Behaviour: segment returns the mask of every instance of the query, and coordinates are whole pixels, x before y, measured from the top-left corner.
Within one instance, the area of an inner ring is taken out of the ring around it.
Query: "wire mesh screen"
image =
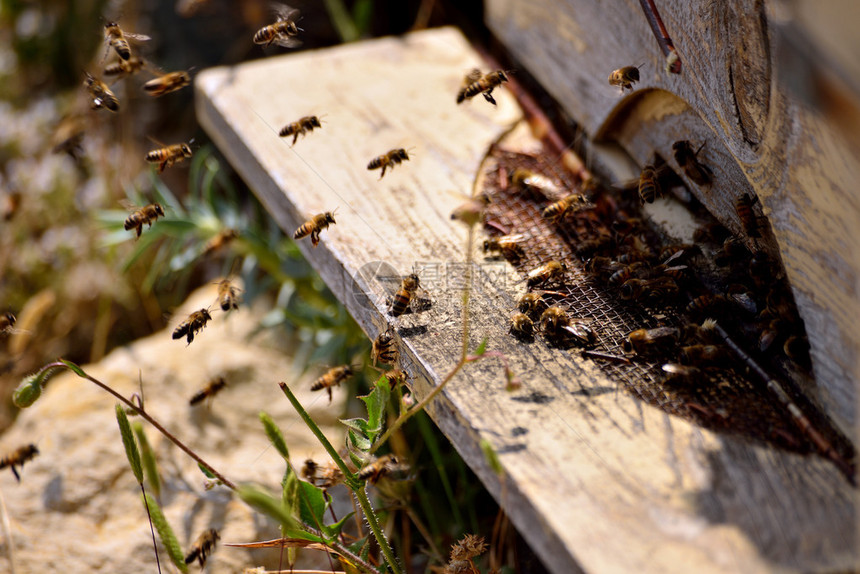
[[[621,299],[619,284],[612,284],[589,269],[587,262],[598,256],[613,261],[625,253],[643,249],[655,254],[671,242],[650,224],[639,227],[634,249],[624,243],[613,230],[643,219],[638,193],[615,190],[594,191],[590,207],[569,210],[556,221],[543,216],[544,209],[577,188],[561,173],[537,156],[495,149],[486,163],[483,191],[492,199],[486,211],[485,228],[490,237],[519,234],[517,256],[507,258],[523,276],[553,259],[567,265],[563,277],[536,287],[548,304],[561,306],[571,318],[584,319],[595,334],[591,350],[615,357],[592,358],[598,367],[624,390],[647,403],[712,430],[739,435],[795,452],[806,453],[819,451],[779,401],[762,384],[751,377],[741,362],[729,360],[718,366],[695,367],[695,376],[675,377],[662,370],[664,364],[678,361],[677,355],[638,356],[625,351],[624,345],[633,330],[675,326],[681,332],[691,320],[684,311],[691,297],[697,296],[701,287],[681,289],[677,296],[662,299],[645,297]],[[795,402],[802,405],[812,423],[846,459],[853,459],[852,445],[802,396],[793,396]],[[751,319],[746,325],[736,325],[737,331],[752,330],[755,322]],[[538,337],[553,347],[557,343],[545,337]]]

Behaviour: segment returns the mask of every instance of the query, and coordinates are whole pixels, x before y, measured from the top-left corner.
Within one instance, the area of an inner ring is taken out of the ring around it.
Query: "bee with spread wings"
[[[254,43],[260,45],[267,47],[274,43],[286,48],[292,48],[300,46],[303,43],[296,37],[301,29],[297,26],[296,22],[299,18],[300,12],[299,10],[283,4],[273,4],[273,9],[276,15],[276,19],[275,23],[265,26],[256,32],[253,38]]]

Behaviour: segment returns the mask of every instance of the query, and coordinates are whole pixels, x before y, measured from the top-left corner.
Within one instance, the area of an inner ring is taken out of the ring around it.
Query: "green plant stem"
[[[472,276],[472,262],[473,226],[469,226],[466,247],[466,285],[463,292],[462,317],[463,324],[461,357],[452,370],[431,392],[418,403],[394,421],[370,449],[369,453],[373,453],[383,444],[408,420],[418,412],[422,411],[444,388],[454,377],[466,363],[469,358],[468,352],[469,334],[469,310]]]
[[[139,485],[140,485],[147,514],[151,532],[155,556],[156,556],[157,568],[159,574],[162,572],[160,565],[160,560],[159,558],[152,520],[152,518],[149,507],[143,482],[140,482]]]
[[[402,574],[392,549],[379,524],[373,508],[364,490],[364,486],[347,467],[345,462],[315,422],[303,407],[286,383],[280,381],[279,386],[292,405],[311,431],[317,438],[343,473],[346,485],[353,491],[370,528],[379,545],[382,552],[393,574]]]
[[[343,1],[341,0],[324,0],[325,7],[337,32],[343,42],[347,43],[357,40],[359,36],[359,32]]]
[[[80,372],[75,371],[77,375],[95,384],[113,396],[132,409],[140,416],[154,427],[163,435],[219,480],[226,486],[232,490],[236,490],[236,485],[221,474],[177,438],[141,408],[132,401],[126,398],[104,383],[94,378],[75,365]],[[55,367],[70,368],[68,365],[60,361],[47,365],[42,369]]]

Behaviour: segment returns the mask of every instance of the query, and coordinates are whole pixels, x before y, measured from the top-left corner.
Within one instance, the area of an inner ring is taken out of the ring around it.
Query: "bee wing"
[[[481,79],[483,75],[480,69],[475,68],[468,72],[464,78],[464,85],[469,85]]]
[[[120,199],[119,202],[122,207],[127,211],[134,212],[142,208],[128,199]]]
[[[295,22],[300,17],[300,10],[289,6],[285,4],[276,3],[272,3],[272,8],[278,20],[290,20]]]
[[[151,40],[151,37],[141,34],[131,33],[123,31],[124,37],[129,40],[140,41],[147,41]]]
[[[280,35],[273,43],[286,48],[292,48],[296,47],[301,46],[303,42],[297,38],[293,36],[288,36]]]

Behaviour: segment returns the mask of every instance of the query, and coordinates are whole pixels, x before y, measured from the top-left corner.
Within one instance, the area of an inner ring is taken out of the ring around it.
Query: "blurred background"
[[[193,78],[199,70],[296,51],[274,46],[264,48],[251,42],[255,31],[274,21],[273,4],[262,0],[43,1],[1,0],[0,5],[0,310],[17,316],[16,328],[0,336],[0,431],[15,417],[9,392],[23,375],[59,355],[78,362],[98,361],[109,350],[168,326],[171,312],[194,287],[230,274],[242,276],[248,301],[266,292],[280,303],[265,325],[295,332],[309,345],[307,351],[317,361],[349,339],[345,353],[354,353],[362,338],[350,319],[210,143],[194,117],[192,86],[154,99],[141,86],[159,74],[187,69]],[[445,0],[328,0],[290,4],[301,11],[301,51],[445,24],[457,24],[473,35],[484,35],[481,1],[449,2]],[[119,59],[104,41],[104,24],[116,20],[125,32],[149,36],[148,42],[131,42],[132,51],[147,62],[143,70],[123,77],[103,75],[104,68]],[[160,174],[143,160],[148,149],[193,140],[194,158]],[[164,203],[169,215],[137,240],[121,226],[131,206]],[[90,109],[91,101],[83,84],[86,71],[105,80],[122,104],[119,113]],[[295,303],[301,294],[319,313],[300,311]]]

